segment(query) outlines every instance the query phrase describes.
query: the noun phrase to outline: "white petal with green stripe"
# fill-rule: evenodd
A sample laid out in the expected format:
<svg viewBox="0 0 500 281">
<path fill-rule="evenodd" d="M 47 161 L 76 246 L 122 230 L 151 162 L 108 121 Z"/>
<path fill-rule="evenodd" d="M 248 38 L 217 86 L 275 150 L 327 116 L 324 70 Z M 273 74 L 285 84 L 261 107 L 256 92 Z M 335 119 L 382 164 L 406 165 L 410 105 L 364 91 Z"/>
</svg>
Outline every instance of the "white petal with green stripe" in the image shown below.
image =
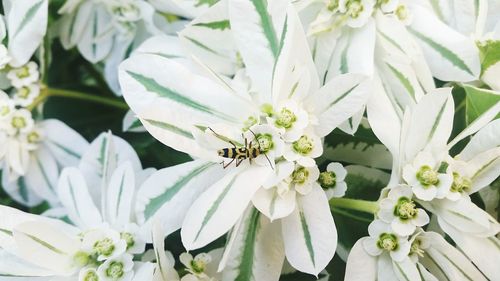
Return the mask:
<svg viewBox="0 0 500 281">
<path fill-rule="evenodd" d="M 480 237 L 462 232 L 458 230 L 450 224 L 440 221 L 440 225 L 442 228 L 451 238 L 470 261 L 474 263 L 485 276 L 490 280 L 495 280 L 500 274 L 500 268 L 497 261 L 500 259 L 500 240 L 494 236 L 484 237 Z M 470 281 L 471 280 L 485 280 L 484 278 L 480 278 L 480 273 L 475 271 L 469 266 L 465 267 L 464 264 L 458 264 L 457 268 L 465 269 Z"/>
<path fill-rule="evenodd" d="M 114 43 L 113 33 L 109 32 L 112 23 L 111 18 L 104 3 L 100 4 L 92 3 L 91 11 L 87 23 L 82 23 L 84 26 L 81 37 L 78 41 L 77 47 L 84 58 L 93 63 L 96 63 L 104 59 L 110 52 Z"/>
<path fill-rule="evenodd" d="M 131 221 L 133 201 L 136 190 L 136 182 L 133 168 L 130 162 L 127 161 L 116 168 L 116 169 L 111 176 L 107 190 L 106 212 L 107 220 L 110 224 L 118 229 L 123 229 Z"/>
<path fill-rule="evenodd" d="M 146 132 L 146 129 L 143 127 L 141 122 L 130 109 L 125 116 L 122 123 L 122 130 L 125 132 Z"/>
<path fill-rule="evenodd" d="M 0 260 L 2 261 L 0 264 L 0 279 L 5 275 L 11 277 L 16 277 L 16 279 L 12 279 L 18 281 L 18 280 L 23 281 L 35 280 L 39 276 L 50 276 L 54 274 L 52 271 L 38 267 L 28 263 L 19 257 L 15 256 L 15 255 L 3 250 L 0 250 Z M 24 279 L 20 276 L 28 276 Z M 31 277 L 36 275 L 37 277 Z M 11 280 L 9 279 L 3 279 L 6 280 Z"/>
<path fill-rule="evenodd" d="M 442 202 L 431 204 L 429 209 L 438 216 L 440 220 L 452 225 L 461 231 L 468 233 L 479 235 L 485 235 L 495 231 L 495 224 L 490 221 L 490 215 L 466 198 L 462 198 L 457 201 L 442 200 Z"/>
<path fill-rule="evenodd" d="M 273 221 L 277 219 L 285 217 L 291 214 L 294 210 L 296 206 L 296 194 L 295 190 L 290 190 L 284 194 L 278 194 L 277 186 L 267 189 L 262 188 L 258 190 L 252 199 L 252 201 L 255 207 L 266 216 Z"/>
<path fill-rule="evenodd" d="M 9 37 L 8 43 L 9 55 L 12 57 L 11 66 L 20 66 L 28 62 L 37 48 L 38 48 L 42 41 L 47 29 L 48 13 L 48 0 L 4 0 L 5 15 Z"/>
<path fill-rule="evenodd" d="M 470 169 L 469 171 L 472 175 L 471 179 L 472 183 L 472 187 L 471 192 L 475 192 L 489 185 L 496 179 L 500 176 L 500 146 L 492 149 L 487 150 L 477 155 L 468 162 L 467 164 Z"/>
<path fill-rule="evenodd" d="M 238 123 L 247 119 L 252 111 L 250 104 L 240 97 L 228 91 L 217 83 L 205 77 L 193 73 L 183 65 L 162 56 L 150 54 L 137 54 L 120 65 L 120 81 L 125 99 L 135 113 L 140 117 L 148 110 L 151 105 L 161 101 L 171 109 L 175 110 L 177 118 L 184 120 L 187 130 L 194 124 L 206 124 L 222 122 L 227 123 Z"/>
<path fill-rule="evenodd" d="M 424 54 L 434 76 L 440 80 L 449 81 L 457 81 L 466 82 L 478 79 L 481 69 L 480 65 L 479 52 L 473 39 L 454 30 L 441 21 L 425 8 L 415 5 L 410 8 L 413 15 L 412 23 L 408 30 L 412 33 L 419 43 L 423 50 Z"/>
<path fill-rule="evenodd" d="M 45 222 L 37 221 L 31 221 L 17 225 L 13 232 L 17 247 L 17 254 L 25 260 L 35 265 L 55 272 L 62 275 L 68 275 L 75 271 L 75 264 L 73 260 L 74 255 L 80 248 L 80 241 L 77 236 L 70 236 L 54 226 Z"/>
<path fill-rule="evenodd" d="M 366 104 L 371 94 L 371 83 L 365 76 L 356 74 L 346 74 L 338 76 L 331 80 L 318 91 L 311 95 L 306 101 L 306 105 L 310 112 L 314 112 L 318 118 L 318 123 L 315 127 L 316 133 L 321 136 L 325 136 L 332 131 L 338 126 L 362 109 Z"/>
<path fill-rule="evenodd" d="M 244 164 L 238 169 L 234 169 L 207 189 L 192 205 L 189 210 L 183 223 L 181 234 L 183 243 L 187 250 L 197 249 L 206 245 L 226 233 L 235 224 L 250 202 L 252 197 L 266 179 L 271 175 L 272 171 L 269 167 L 250 167 Z"/>
<path fill-rule="evenodd" d="M 443 147 L 447 144 L 453 127 L 454 105 L 451 93 L 451 88 L 440 88 L 423 96 L 411 113 L 410 125 L 408 130 L 407 139 L 412 141 L 405 142 L 405 155 L 409 162 L 415 157 L 418 152 L 427 146 L 432 147 Z"/>
<path fill-rule="evenodd" d="M 393 261 L 393 269 L 395 274 L 398 278 L 399 280 L 404 281 L 420 281 L 422 280 L 415 263 L 409 258 L 407 258 L 400 262 L 397 262 Z M 361 268 L 358 270 L 362 270 Z"/>
<path fill-rule="evenodd" d="M 427 267 L 441 274 L 436 274 L 437 277 L 446 278 L 443 280 L 487 280 L 468 258 L 456 248 L 451 245 L 440 235 L 434 232 L 428 232 L 424 235 L 430 236 L 431 246 L 426 252 L 423 264 Z M 463 246 L 469 247 L 471 245 L 461 245 L 462 240 L 455 240 L 456 238 L 452 229 L 447 226 L 444 227 L 445 232 L 451 236 L 455 241 L 460 249 Z M 498 248 L 489 251 L 485 251 L 484 256 L 492 258 L 496 256 L 487 256 L 494 251 L 498 252 Z M 486 245 L 479 243 L 474 245 L 479 250 Z M 481 263 L 481 265 L 488 264 L 492 265 L 492 262 Z M 479 240 L 488 239 L 486 238 L 476 238 Z M 441 222 L 440 226 L 444 226 Z M 476 262 L 473 259 L 472 262 Z"/>
<path fill-rule="evenodd" d="M 473 158 L 477 155 L 485 151 L 496 147 L 500 147 L 500 119 L 496 119 L 485 126 L 474 135 L 459 155 L 459 159 L 467 161 Z"/>
<path fill-rule="evenodd" d="M 57 197 L 57 180 L 59 176 L 59 172 L 57 163 L 53 155 L 44 147 L 40 147 L 36 152 L 31 155 L 29 170 L 25 177 L 25 181 L 28 188 L 46 200 L 55 203 L 59 200 Z"/>
<path fill-rule="evenodd" d="M 279 57 L 277 58 L 273 73 L 272 91 L 273 103 L 276 104 L 283 100 L 292 99 L 299 101 L 320 87 L 320 83 L 317 72 L 301 22 L 296 12 L 291 5 L 287 9 L 286 25 L 280 42 Z"/>
<path fill-rule="evenodd" d="M 354 29 L 347 28 L 339 38 L 333 54 L 332 61 L 327 75 L 324 80 L 324 83 L 326 83 L 337 75 L 348 73 L 352 73 L 368 75 L 372 75 L 374 71 L 374 60 L 376 36 L 376 28 L 373 20 L 369 20 L 365 26 Z"/>
<path fill-rule="evenodd" d="M 337 231 L 330 210 L 327 198 L 323 190 L 317 184 L 308 195 L 297 198 L 298 206 L 292 214 L 282 220 L 282 230 L 283 240 L 285 244 L 285 251 L 287 259 L 293 267 L 300 271 L 315 275 L 319 274 L 333 258 L 337 244 Z"/>
<path fill-rule="evenodd" d="M 272 99 L 270 95 L 271 90 L 274 65 L 279 55 L 281 39 L 283 35 L 288 2 L 283 0 L 274 0 L 270 1 L 266 0 L 240 0 L 229 2 L 229 16 L 231 27 L 237 48 L 242 56 L 246 69 L 247 73 L 251 80 L 253 90 L 259 94 L 260 102 L 268 102 Z"/>
<path fill-rule="evenodd" d="M 48 119 L 39 123 L 45 135 L 44 143 L 49 149 L 59 164 L 64 167 L 77 165 L 84 151 L 88 150 L 89 143 L 77 132 L 59 120 L 53 119 Z"/>
<path fill-rule="evenodd" d="M 7 194 L 13 199 L 18 202 L 26 206 L 31 207 L 35 206 L 41 203 L 44 200 L 34 192 L 30 190 L 26 182 L 25 177 L 21 176 L 14 180 L 9 180 L 9 174 L 8 169 L 2 169 L 2 187 Z"/>
<path fill-rule="evenodd" d="M 219 1 L 204 13 L 196 18 L 184 29 L 179 34 L 180 38 L 184 45 L 188 47 L 190 53 L 204 62 L 212 68 L 218 73 L 229 75 L 234 75 L 236 64 L 236 49 L 234 45 L 228 11 L 228 1 Z"/>
<path fill-rule="evenodd" d="M 225 249 L 225 255 L 228 255 L 228 262 L 224 269 L 222 281 L 275 281 L 279 279 L 280 274 L 285 256 L 283 242 L 279 237 L 281 235 L 279 223 L 271 224 L 269 220 L 253 207 L 249 207 L 243 216 L 241 225 L 231 233 L 233 243 Z"/>
<path fill-rule="evenodd" d="M 76 225 L 84 229 L 89 229 L 100 225 L 103 220 L 95 202 L 93 201 L 83 175 L 77 168 L 69 167 L 63 170 L 59 179 L 58 188 L 58 193 L 61 203 L 66 209 L 70 220 Z"/>
<path fill-rule="evenodd" d="M 138 222 L 143 225 L 141 232 L 148 238 L 150 236 L 146 234 L 151 232 L 152 221 L 157 220 L 160 224 L 166 235 L 180 228 L 188 209 L 197 198 L 203 192 L 216 181 L 222 177 L 226 171 L 221 168 L 218 164 L 198 160 L 193 161 L 159 170 L 152 174 L 141 186 L 138 191 L 137 195 L 135 211 Z M 170 216 L 175 212 L 176 216 Z"/>
<path fill-rule="evenodd" d="M 81 160 L 78 166 L 79 170 L 82 172 L 89 187 L 91 195 L 96 203 L 100 204 L 102 194 L 100 188 L 103 187 L 103 182 L 108 182 L 109 178 L 116 167 L 126 161 L 130 161 L 135 172 L 138 172 L 142 170 L 142 166 L 138 156 L 132 146 L 122 139 L 113 135 L 109 133 L 101 133 L 97 138 L 93 140 L 89 147 L 82 156 Z"/>
</svg>

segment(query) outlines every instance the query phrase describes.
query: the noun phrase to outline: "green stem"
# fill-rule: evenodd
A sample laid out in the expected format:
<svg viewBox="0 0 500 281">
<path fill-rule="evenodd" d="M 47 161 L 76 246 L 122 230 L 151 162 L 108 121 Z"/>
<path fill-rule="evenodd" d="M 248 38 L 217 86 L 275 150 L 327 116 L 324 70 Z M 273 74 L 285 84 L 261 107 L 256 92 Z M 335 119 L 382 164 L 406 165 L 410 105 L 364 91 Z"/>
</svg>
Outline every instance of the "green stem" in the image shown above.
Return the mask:
<svg viewBox="0 0 500 281">
<path fill-rule="evenodd" d="M 58 97 L 77 99 L 109 106 L 125 110 L 129 109 L 128 105 L 124 102 L 118 99 L 99 96 L 89 94 L 76 91 L 70 90 L 51 88 L 46 88 L 42 90 L 40 95 L 32 104 L 27 107 L 28 110 L 32 110 L 38 105 L 43 102 L 49 97 L 53 96 Z"/>
<path fill-rule="evenodd" d="M 333 198 L 329 201 L 331 209 L 332 208 L 339 208 L 353 210 L 368 213 L 374 214 L 378 212 L 379 207 L 377 202 L 371 201 L 354 199 L 344 198 Z"/>
</svg>

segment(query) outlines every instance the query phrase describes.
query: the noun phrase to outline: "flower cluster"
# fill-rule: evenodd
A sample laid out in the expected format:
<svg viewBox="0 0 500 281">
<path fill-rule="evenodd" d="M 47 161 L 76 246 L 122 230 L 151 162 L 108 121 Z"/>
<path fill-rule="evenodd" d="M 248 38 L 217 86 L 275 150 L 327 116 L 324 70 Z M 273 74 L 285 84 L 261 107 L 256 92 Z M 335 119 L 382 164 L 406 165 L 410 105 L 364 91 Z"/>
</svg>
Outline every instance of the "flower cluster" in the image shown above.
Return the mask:
<svg viewBox="0 0 500 281">
<path fill-rule="evenodd" d="M 0 276 L 21 280 L 114 281 L 170 281 L 387 280 L 410 281 L 456 280 L 497 280 L 500 275 L 499 225 L 500 179 L 500 6 L 496 0 L 458 1 L 351 0 L 6 0 L 0 4 L 0 121 Z"/>
</svg>

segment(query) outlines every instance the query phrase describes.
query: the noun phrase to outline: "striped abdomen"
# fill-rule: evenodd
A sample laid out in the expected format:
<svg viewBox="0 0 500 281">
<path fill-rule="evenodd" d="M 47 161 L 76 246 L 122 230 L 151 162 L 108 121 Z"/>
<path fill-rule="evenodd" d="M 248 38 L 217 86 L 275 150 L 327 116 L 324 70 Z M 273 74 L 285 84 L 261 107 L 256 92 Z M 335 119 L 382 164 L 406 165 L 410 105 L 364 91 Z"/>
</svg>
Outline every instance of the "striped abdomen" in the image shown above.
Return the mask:
<svg viewBox="0 0 500 281">
<path fill-rule="evenodd" d="M 225 158 L 234 159 L 239 159 L 256 158 L 260 153 L 260 151 L 256 148 L 248 148 L 243 147 L 239 148 L 225 148 L 218 150 L 218 155 Z"/>
</svg>

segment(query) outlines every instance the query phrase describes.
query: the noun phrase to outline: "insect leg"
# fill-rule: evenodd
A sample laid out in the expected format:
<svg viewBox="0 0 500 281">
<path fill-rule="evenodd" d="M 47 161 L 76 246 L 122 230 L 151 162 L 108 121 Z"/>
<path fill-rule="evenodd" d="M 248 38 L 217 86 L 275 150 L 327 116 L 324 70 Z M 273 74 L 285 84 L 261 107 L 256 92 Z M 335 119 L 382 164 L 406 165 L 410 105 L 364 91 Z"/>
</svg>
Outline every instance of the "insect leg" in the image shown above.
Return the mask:
<svg viewBox="0 0 500 281">
<path fill-rule="evenodd" d="M 230 165 L 233 163 L 236 158 L 231 158 L 233 159 L 226 164 L 223 163 L 223 168 L 225 169 Z"/>
<path fill-rule="evenodd" d="M 244 160 L 246 159 L 242 158 L 237 158 L 236 161 L 236 167 L 238 167 L 243 161 Z"/>
</svg>

